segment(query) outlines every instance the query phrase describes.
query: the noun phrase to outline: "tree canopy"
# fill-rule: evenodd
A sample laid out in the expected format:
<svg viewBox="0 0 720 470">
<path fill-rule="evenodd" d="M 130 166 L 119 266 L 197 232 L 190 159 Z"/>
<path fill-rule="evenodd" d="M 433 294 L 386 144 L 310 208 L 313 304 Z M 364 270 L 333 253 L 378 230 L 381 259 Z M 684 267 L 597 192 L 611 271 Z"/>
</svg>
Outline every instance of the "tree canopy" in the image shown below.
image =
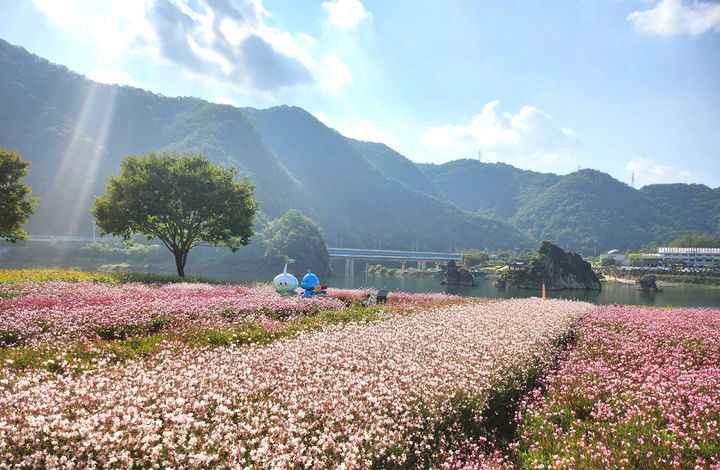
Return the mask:
<svg viewBox="0 0 720 470">
<path fill-rule="evenodd" d="M 479 265 L 485 263 L 489 260 L 489 254 L 483 251 L 476 250 L 467 252 L 462 255 L 462 261 L 463 265 L 468 266 L 474 266 Z"/>
<path fill-rule="evenodd" d="M 273 221 L 268 225 L 263 234 L 266 241 L 266 248 L 265 255 L 279 259 L 287 257 L 295 260 L 295 269 L 298 275 L 304 273 L 305 269 L 311 269 L 318 275 L 330 275 L 329 257 L 325 241 L 320 228 L 314 221 L 296 209 L 290 209 L 281 217 Z"/>
<path fill-rule="evenodd" d="M 709 234 L 697 233 L 695 234 L 687 234 L 677 238 L 668 243 L 668 247 L 702 248 L 720 248 L 720 238 Z"/>
<path fill-rule="evenodd" d="M 253 234 L 252 223 L 258 205 L 253 198 L 254 187 L 247 179 L 236 181 L 236 170 L 211 163 L 205 156 L 195 154 L 151 153 L 144 156 L 127 156 L 123 158 L 119 175 L 110 177 L 106 187 L 106 195 L 96 197 L 93 212 L 98 225 L 104 233 L 122 237 L 128 241 L 136 234 L 141 234 L 150 239 L 159 239 L 174 254 L 179 277 L 183 277 L 188 254 L 191 249 L 201 244 L 225 247 L 235 251 L 240 247 L 248 244 Z"/>
<path fill-rule="evenodd" d="M 30 197 L 31 189 L 28 185 L 21 183 L 21 179 L 28 175 L 28 162 L 20 158 L 16 151 L 12 151 L 0 148 L 0 237 L 11 242 L 27 238 L 24 226 L 28 218 L 32 214 L 36 204 L 36 199 Z"/>
</svg>

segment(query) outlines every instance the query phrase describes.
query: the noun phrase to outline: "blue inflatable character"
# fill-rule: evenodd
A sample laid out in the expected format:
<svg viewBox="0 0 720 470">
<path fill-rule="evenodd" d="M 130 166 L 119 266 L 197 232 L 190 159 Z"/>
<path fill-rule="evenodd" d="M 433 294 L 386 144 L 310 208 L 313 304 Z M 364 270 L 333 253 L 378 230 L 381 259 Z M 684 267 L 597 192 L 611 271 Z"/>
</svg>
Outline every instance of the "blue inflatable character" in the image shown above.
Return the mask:
<svg viewBox="0 0 720 470">
<path fill-rule="evenodd" d="M 300 284 L 300 286 L 303 290 L 300 295 L 306 298 L 316 297 L 319 294 L 326 294 L 325 286 L 321 286 L 317 276 L 308 269 Z"/>
</svg>

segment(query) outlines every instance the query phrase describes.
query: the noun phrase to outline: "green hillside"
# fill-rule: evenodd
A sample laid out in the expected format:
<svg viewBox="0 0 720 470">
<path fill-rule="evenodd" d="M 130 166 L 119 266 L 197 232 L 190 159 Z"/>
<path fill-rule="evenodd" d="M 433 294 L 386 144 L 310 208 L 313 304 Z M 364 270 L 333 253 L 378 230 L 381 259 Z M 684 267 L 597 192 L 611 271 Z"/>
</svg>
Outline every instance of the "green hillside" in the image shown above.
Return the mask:
<svg viewBox="0 0 720 470">
<path fill-rule="evenodd" d="M 421 250 L 442 250 L 450 246 L 474 246 L 511 247 L 517 244 L 525 247 L 530 241 L 506 223 L 471 214 L 423 192 L 413 190 L 393 179 L 388 179 L 384 173 L 368 161 L 349 140 L 323 124 L 302 108 L 284 106 L 262 110 L 247 110 L 258 131 L 275 152 L 280 160 L 302 184 L 303 198 L 296 202 L 301 209 L 319 222 L 325 229 L 328 241 L 342 239 L 345 246 L 373 246 L 373 240 L 382 240 L 383 248 L 409 249 L 413 243 Z"/>
<path fill-rule="evenodd" d="M 385 176 L 396 180 L 415 190 L 421 191 L 436 197 L 443 197 L 442 192 L 438 190 L 428 176 L 420 169 L 418 165 L 396 151 L 382 143 L 365 142 L 353 139 L 349 139 L 352 145 L 369 161 L 382 171 Z"/>
<path fill-rule="evenodd" d="M 706 233 L 720 235 L 720 190 L 697 184 L 661 184 L 647 186 L 637 190 L 599 171 L 583 170 L 562 176 L 523 170 L 501 163 L 489 164 L 474 160 L 458 160 L 439 165 L 419 165 L 448 200 L 469 211 L 506 220 L 535 240 L 552 240 L 566 248 L 589 253 L 604 251 L 612 248 L 637 249 L 647 243 L 666 243 L 682 234 L 691 233 Z"/>
<path fill-rule="evenodd" d="M 301 108 L 284 106 L 262 110 L 219 105 L 193 98 L 170 98 L 134 88 L 99 84 L 0 40 L 0 147 L 14 148 L 32 162 L 28 182 L 42 201 L 27 230 L 35 234 L 91 234 L 93 228 L 89 208 L 94 197 L 102 192 L 108 175 L 117 172 L 121 156 L 165 149 L 200 152 L 217 162 L 236 167 L 255 182 L 263 220 L 279 216 L 294 207 L 318 221 L 330 245 L 341 243 L 347 247 L 371 247 L 381 241 L 383 248 L 445 250 L 451 247 L 502 248 L 530 246 L 540 240 L 552 240 L 566 248 L 591 253 L 614 248 L 635 249 L 647 243 L 665 243 L 687 233 L 720 234 L 720 190 L 697 184 L 650 185 L 638 190 L 597 171 L 585 170 L 562 176 L 519 169 L 506 164 L 464 159 L 439 165 L 417 164 L 385 145 L 345 138 Z"/>
<path fill-rule="evenodd" d="M 661 212 L 672 215 L 674 221 L 679 234 L 688 232 L 687 228 L 692 227 L 692 231 L 720 235 L 720 188 L 712 189 L 704 185 L 696 184 L 667 184 L 663 185 L 649 185 L 642 188 L 641 192 L 646 195 Z"/>
<path fill-rule="evenodd" d="M 421 249 L 444 250 L 450 245 L 500 247 L 529 244 L 530 240 L 508 224 L 466 212 L 449 202 L 434 198 L 391 179 L 360 153 L 352 142 L 325 126 L 304 110 L 285 106 L 262 110 L 246 109 L 214 104 L 191 98 L 169 98 L 133 88 L 97 84 L 60 66 L 52 64 L 8 43 L 0 41 L 0 114 L 4 124 L 0 130 L 0 146 L 17 149 L 32 165 L 28 182 L 42 199 L 36 215 L 31 219 L 28 231 L 37 234 L 92 234 L 92 224 L 89 209 L 94 196 L 101 193 L 108 174 L 116 173 L 122 155 L 166 149 L 202 152 L 214 161 L 237 167 L 255 182 L 263 216 L 275 217 L 294 207 L 316 219 L 324 230 L 328 241 L 342 240 L 345 246 L 372 246 L 374 240 L 383 240 L 383 248 L 409 248 L 414 241 Z"/>
<path fill-rule="evenodd" d="M 586 253 L 613 247 L 621 249 L 633 248 L 646 243 L 659 241 L 672 231 L 673 219 L 666 214 L 661 213 L 651 200 L 641 192 L 596 170 L 581 170 L 559 178 L 555 184 L 533 196 L 511 219 L 514 224 L 537 239 L 552 239 L 565 248 Z"/>
<path fill-rule="evenodd" d="M 421 167 L 447 199 L 464 209 L 486 215 L 506 219 L 512 217 L 522 206 L 539 192 L 549 187 L 560 179 L 557 175 L 549 173 L 541 173 L 519 169 L 503 163 L 484 163 L 477 160 L 461 159 L 438 165 L 426 164 Z"/>
</svg>

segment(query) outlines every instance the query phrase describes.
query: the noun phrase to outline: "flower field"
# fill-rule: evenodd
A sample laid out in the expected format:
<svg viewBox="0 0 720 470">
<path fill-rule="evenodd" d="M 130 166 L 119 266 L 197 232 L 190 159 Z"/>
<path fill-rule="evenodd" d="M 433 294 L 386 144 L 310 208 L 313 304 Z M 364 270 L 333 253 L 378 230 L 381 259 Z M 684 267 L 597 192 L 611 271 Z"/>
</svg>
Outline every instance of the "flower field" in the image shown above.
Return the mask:
<svg viewBox="0 0 720 470">
<path fill-rule="evenodd" d="M 623 307 L 602 307 L 592 312 L 578 327 L 578 345 L 564 356 L 559 368 L 545 379 L 546 390 L 538 389 L 528 399 L 521 414 L 519 463 L 527 468 L 720 468 L 720 311 L 693 309 L 654 309 Z"/>
<path fill-rule="evenodd" d="M 330 289 L 327 298 L 280 297 L 266 284 L 163 283 L 150 275 L 143 284 L 133 275 L 83 273 L 67 270 L 31 270 L 20 272 L 0 271 L 0 468 L 436 468 L 440 469 L 533 468 L 720 468 L 720 310 L 594 306 L 582 302 L 532 299 L 495 301 L 434 294 L 390 293 L 387 305 L 366 307 L 360 305 L 374 290 Z"/>
<path fill-rule="evenodd" d="M 461 447 L 471 445 L 485 404 L 493 389 L 511 377 L 521 377 L 550 363 L 557 353 L 557 341 L 593 306 L 579 302 L 527 300 L 469 303 L 439 307 L 370 324 L 352 324 L 276 341 L 264 346 L 193 349 L 171 349 L 118 366 L 105 364 L 74 374 L 58 374 L 39 369 L 24 371 L 5 369 L 0 384 L 0 454 L 5 466 L 48 466 L 142 467 L 147 466 L 269 468 L 362 468 L 401 465 L 443 465 Z M 488 462 L 494 458 L 490 448 Z"/>
<path fill-rule="evenodd" d="M 325 310 L 337 310 L 346 308 L 345 302 L 333 298 L 303 299 L 298 296 L 281 297 L 268 285 L 234 286 L 199 284 L 167 284 L 156 287 L 137 283 L 118 285 L 87 283 L 48 282 L 43 284 L 29 283 L 11 287 L 20 295 L 0 300 L 0 333 L 18 343 L 34 345 L 41 341 L 74 340 L 80 338 L 120 339 L 145 332 L 155 332 L 163 328 L 197 325 L 221 327 L 267 318 L 287 319 Z"/>
<path fill-rule="evenodd" d="M 225 328 L 253 322 L 267 323 L 273 321 L 304 317 L 323 311 L 339 311 L 359 302 L 371 291 L 330 290 L 328 297 L 308 299 L 297 296 L 282 297 L 267 285 L 218 285 L 191 283 L 152 285 L 138 283 L 110 284 L 87 282 L 79 283 L 60 281 L 42 283 L 26 282 L 0 285 L 0 346 L 26 345 L 35 346 L 49 342 L 71 342 L 80 339 L 124 339 L 128 337 L 190 327 Z M 410 294 L 392 292 L 388 300 L 388 307 L 408 309 L 450 302 L 461 302 L 462 298 L 441 294 Z"/>
</svg>

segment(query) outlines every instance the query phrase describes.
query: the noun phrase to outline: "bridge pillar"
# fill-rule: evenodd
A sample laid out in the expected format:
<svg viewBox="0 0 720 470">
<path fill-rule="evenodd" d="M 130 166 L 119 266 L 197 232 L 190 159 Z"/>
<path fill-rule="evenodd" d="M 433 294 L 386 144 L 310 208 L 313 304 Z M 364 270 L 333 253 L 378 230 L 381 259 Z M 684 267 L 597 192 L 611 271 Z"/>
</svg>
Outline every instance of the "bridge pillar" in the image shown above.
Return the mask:
<svg viewBox="0 0 720 470">
<path fill-rule="evenodd" d="M 406 269 L 406 261 L 402 260 L 404 261 L 401 261 L 401 269 L 404 270 Z"/>
<path fill-rule="evenodd" d="M 354 259 L 346 259 L 345 268 L 345 276 L 348 277 L 352 277 L 354 274 Z"/>
<path fill-rule="evenodd" d="M 417 269 L 420 270 L 422 269 L 422 261 L 418 260 L 417 263 Z"/>
<path fill-rule="evenodd" d="M 435 269 L 438 270 L 440 269 L 440 262 L 435 262 Z"/>
</svg>

